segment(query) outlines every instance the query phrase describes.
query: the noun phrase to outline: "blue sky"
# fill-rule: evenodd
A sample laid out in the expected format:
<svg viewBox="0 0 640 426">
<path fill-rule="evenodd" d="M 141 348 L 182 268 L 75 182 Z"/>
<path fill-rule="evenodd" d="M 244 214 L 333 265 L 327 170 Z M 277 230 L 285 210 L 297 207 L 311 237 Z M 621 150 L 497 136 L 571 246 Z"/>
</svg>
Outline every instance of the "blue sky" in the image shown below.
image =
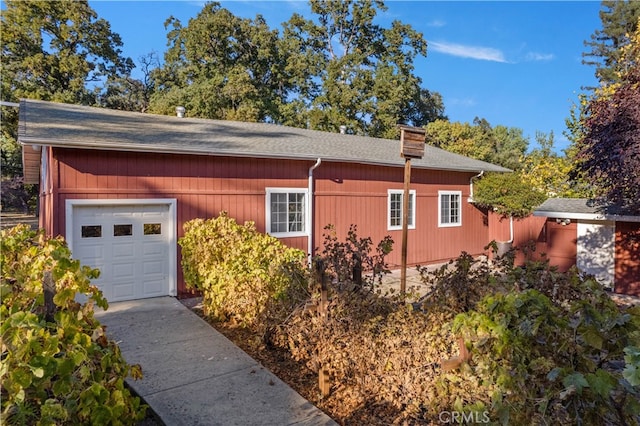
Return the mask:
<svg viewBox="0 0 640 426">
<path fill-rule="evenodd" d="M 388 26 L 396 18 L 423 34 L 428 43 L 428 57 L 415 60 L 416 72 L 423 80 L 423 87 L 442 94 L 447 114 L 451 121 L 472 122 L 475 117 L 485 118 L 492 124 L 521 128 L 530 139 L 530 147 L 534 147 L 536 130 L 546 133 L 554 131 L 557 151 L 569 145 L 563 133 L 570 109 L 585 86 L 595 86 L 594 68 L 581 64 L 581 55 L 586 49 L 582 43 L 602 24 L 599 18 L 600 2 L 563 2 L 548 1 L 540 2 L 484 2 L 387 1 L 388 10 L 377 17 L 377 24 Z M 184 25 L 202 9 L 203 1 L 90 1 L 90 5 L 100 17 L 110 21 L 113 31 L 121 35 L 124 44 L 123 53 L 137 62 L 139 57 L 153 51 L 163 55 L 166 48 L 165 20 L 172 15 L 181 20 Z M 261 13 L 272 29 L 281 29 L 281 23 L 287 21 L 294 12 L 310 17 L 310 9 L 305 1 L 238 1 L 221 1 L 222 6 L 238 16 L 252 18 Z"/>
</svg>

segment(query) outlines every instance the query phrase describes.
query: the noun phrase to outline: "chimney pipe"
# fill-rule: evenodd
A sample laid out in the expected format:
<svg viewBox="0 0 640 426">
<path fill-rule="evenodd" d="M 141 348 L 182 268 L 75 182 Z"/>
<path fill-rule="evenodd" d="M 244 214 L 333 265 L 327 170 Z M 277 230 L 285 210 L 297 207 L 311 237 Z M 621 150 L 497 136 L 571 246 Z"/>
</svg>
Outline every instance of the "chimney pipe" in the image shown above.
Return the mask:
<svg viewBox="0 0 640 426">
<path fill-rule="evenodd" d="M 186 110 L 185 107 L 181 106 L 177 106 L 175 109 L 177 117 L 182 118 L 184 117 L 184 114 Z"/>
</svg>

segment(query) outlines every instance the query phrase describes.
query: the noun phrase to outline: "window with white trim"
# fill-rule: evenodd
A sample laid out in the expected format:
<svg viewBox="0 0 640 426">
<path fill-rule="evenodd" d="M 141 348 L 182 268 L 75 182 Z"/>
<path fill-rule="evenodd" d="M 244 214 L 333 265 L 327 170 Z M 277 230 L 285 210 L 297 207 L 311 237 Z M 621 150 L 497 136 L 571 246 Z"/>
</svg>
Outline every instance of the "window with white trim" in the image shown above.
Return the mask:
<svg viewBox="0 0 640 426">
<path fill-rule="evenodd" d="M 390 190 L 388 192 L 388 230 L 402 230 L 403 208 L 403 202 L 404 190 Z M 409 195 L 409 206 L 408 229 L 415 229 L 415 204 L 416 190 L 410 190 Z"/>
<path fill-rule="evenodd" d="M 307 225 L 308 221 L 307 212 L 307 189 L 291 188 L 267 188 L 266 201 L 266 228 L 268 233 L 277 237 L 284 237 L 305 236 L 307 231 Z"/>
<path fill-rule="evenodd" d="M 460 191 L 438 191 L 438 227 L 446 227 L 461 226 L 462 192 Z"/>
</svg>

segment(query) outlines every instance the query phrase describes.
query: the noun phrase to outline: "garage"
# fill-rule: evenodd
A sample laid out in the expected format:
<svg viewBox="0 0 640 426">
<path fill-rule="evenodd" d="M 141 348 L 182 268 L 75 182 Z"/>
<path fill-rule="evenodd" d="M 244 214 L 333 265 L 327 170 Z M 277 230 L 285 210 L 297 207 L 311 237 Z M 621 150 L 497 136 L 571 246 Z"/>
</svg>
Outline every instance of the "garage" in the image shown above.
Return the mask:
<svg viewBox="0 0 640 426">
<path fill-rule="evenodd" d="M 92 282 L 101 290 L 108 301 L 112 302 L 172 295 L 176 296 L 176 201 L 172 199 L 148 199 L 144 200 L 66 200 L 66 237 L 72 252 L 72 256 L 83 264 L 101 270 L 100 277 Z"/>
</svg>

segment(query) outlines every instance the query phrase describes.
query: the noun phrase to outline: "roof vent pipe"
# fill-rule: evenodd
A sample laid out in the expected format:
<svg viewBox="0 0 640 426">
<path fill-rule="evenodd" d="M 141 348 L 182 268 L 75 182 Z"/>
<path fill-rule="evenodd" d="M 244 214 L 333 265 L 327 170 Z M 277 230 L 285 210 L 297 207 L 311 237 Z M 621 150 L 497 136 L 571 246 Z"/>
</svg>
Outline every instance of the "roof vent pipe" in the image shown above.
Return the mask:
<svg viewBox="0 0 640 426">
<path fill-rule="evenodd" d="M 186 110 L 185 107 L 181 106 L 177 106 L 175 109 L 177 117 L 182 118 L 183 118 Z"/>
<path fill-rule="evenodd" d="M 339 126 L 340 134 L 346 134 L 346 132 L 347 126 L 345 125 L 341 125 Z"/>
</svg>

